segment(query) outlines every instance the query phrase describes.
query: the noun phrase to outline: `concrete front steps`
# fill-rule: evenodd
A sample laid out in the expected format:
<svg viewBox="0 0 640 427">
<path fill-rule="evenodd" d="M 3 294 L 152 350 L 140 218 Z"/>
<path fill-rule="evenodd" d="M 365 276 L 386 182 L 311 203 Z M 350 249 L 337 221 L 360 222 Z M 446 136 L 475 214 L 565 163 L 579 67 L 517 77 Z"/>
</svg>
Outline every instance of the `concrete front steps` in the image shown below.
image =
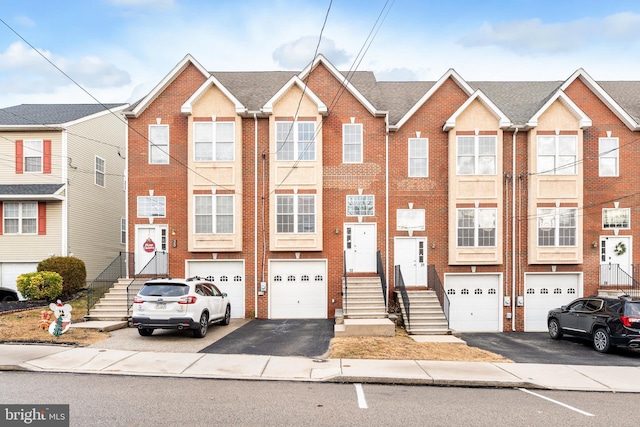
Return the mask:
<svg viewBox="0 0 640 427">
<path fill-rule="evenodd" d="M 334 336 L 338 337 L 345 336 L 395 336 L 395 323 L 388 318 L 380 278 L 376 276 L 368 276 L 366 277 L 348 277 L 346 289 L 343 281 L 343 309 L 336 310 L 335 317 Z"/>
<path fill-rule="evenodd" d="M 133 279 L 124 279 L 122 278 L 117 281 L 100 300 L 89 310 L 89 314 L 85 316 L 85 320 L 90 321 L 128 321 L 131 314 L 128 307 L 127 296 L 127 288 Z M 131 296 L 135 295 L 141 288 L 145 280 L 140 280 L 134 282 L 130 289 Z"/>
<path fill-rule="evenodd" d="M 399 290 L 395 292 L 399 303 L 407 332 L 412 335 L 446 335 L 451 334 L 447 321 L 435 291 L 431 290 L 407 290 L 407 294 L 410 303 L 409 308 L 409 322 L 407 319 L 402 294 Z"/>
</svg>

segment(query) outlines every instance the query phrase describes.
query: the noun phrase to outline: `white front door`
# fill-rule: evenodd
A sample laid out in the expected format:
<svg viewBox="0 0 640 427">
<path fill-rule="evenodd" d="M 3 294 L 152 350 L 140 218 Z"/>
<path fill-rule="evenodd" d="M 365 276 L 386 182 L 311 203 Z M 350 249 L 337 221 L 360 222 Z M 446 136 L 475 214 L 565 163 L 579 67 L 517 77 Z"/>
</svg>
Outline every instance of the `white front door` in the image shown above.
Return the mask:
<svg viewBox="0 0 640 427">
<path fill-rule="evenodd" d="M 168 249 L 167 240 L 167 225 L 156 225 L 151 224 L 147 225 L 136 225 L 135 246 L 135 274 L 147 274 L 154 275 L 167 273 L 166 268 L 166 263 L 162 262 L 152 265 L 148 265 L 158 251 L 159 253 L 166 254 Z"/>
<path fill-rule="evenodd" d="M 344 244 L 346 259 L 346 268 L 348 273 L 359 272 L 377 272 L 377 260 L 376 256 L 377 250 L 376 223 L 358 223 L 356 224 L 345 224 L 345 237 Z"/>
<path fill-rule="evenodd" d="M 607 236 L 601 238 L 600 249 L 600 260 L 601 266 L 610 266 L 608 267 L 601 268 L 601 285 L 628 285 L 632 283 L 631 252 L 631 236 Z"/>
<path fill-rule="evenodd" d="M 395 237 L 394 248 L 394 264 L 399 266 L 405 286 L 427 286 L 427 271 L 426 248 L 426 238 L 422 237 Z"/>
</svg>

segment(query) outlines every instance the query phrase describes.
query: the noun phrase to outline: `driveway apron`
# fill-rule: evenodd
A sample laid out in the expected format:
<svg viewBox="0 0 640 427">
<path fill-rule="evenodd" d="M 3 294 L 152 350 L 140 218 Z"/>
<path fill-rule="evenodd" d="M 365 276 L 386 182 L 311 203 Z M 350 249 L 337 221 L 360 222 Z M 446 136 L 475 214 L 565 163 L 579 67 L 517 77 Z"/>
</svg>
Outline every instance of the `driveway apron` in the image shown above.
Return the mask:
<svg viewBox="0 0 640 427">
<path fill-rule="evenodd" d="M 334 319 L 298 319 L 276 320 L 256 319 L 251 321 L 207 347 L 198 352 L 203 353 L 226 354 L 243 354 L 281 356 L 322 357 L 328 352 L 330 341 L 334 335 Z"/>
</svg>

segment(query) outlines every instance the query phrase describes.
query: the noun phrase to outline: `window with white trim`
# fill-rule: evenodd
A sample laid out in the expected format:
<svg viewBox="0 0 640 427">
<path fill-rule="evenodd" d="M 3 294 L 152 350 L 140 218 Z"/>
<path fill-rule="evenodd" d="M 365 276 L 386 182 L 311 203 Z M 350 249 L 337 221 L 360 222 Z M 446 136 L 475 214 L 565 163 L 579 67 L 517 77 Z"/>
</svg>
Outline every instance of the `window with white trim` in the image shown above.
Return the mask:
<svg viewBox="0 0 640 427">
<path fill-rule="evenodd" d="M 137 196 L 137 215 L 139 218 L 152 217 L 166 217 L 166 196 Z"/>
<path fill-rule="evenodd" d="M 276 195 L 276 233 L 315 233 L 315 195 L 302 194 L 304 195 Z"/>
<path fill-rule="evenodd" d="M 3 234 L 37 234 L 38 230 L 38 202 L 3 202 Z"/>
<path fill-rule="evenodd" d="M 409 146 L 408 148 L 409 156 L 409 177 L 428 177 L 428 138 L 409 138 L 408 142 Z"/>
<path fill-rule="evenodd" d="M 94 171 L 95 179 L 94 184 L 105 188 L 106 165 L 106 160 L 95 155 L 95 167 Z"/>
<path fill-rule="evenodd" d="M 457 136 L 456 141 L 457 155 L 456 160 L 457 162 L 456 167 L 457 175 L 495 175 L 497 172 L 496 166 L 497 150 L 497 136 L 493 135 L 473 135 L 469 136 Z"/>
<path fill-rule="evenodd" d="M 149 125 L 149 164 L 169 164 L 169 125 Z"/>
<path fill-rule="evenodd" d="M 615 177 L 619 176 L 619 138 L 599 138 L 599 176 L 604 177 Z"/>
<path fill-rule="evenodd" d="M 537 213 L 538 247 L 569 247 L 577 245 L 577 208 L 538 208 Z"/>
<path fill-rule="evenodd" d="M 196 234 L 232 234 L 234 231 L 234 195 L 223 194 L 219 195 L 194 195 L 195 231 Z"/>
<path fill-rule="evenodd" d="M 577 170 L 577 135 L 546 135 L 537 137 L 537 174 L 575 175 Z"/>
<path fill-rule="evenodd" d="M 121 244 L 126 244 L 127 234 L 127 227 L 126 220 L 125 218 L 121 218 L 121 240 Z"/>
<path fill-rule="evenodd" d="M 602 229 L 630 229 L 630 208 L 604 208 L 602 214 Z"/>
<path fill-rule="evenodd" d="M 343 124 L 343 163 L 363 163 L 363 128 L 362 124 Z"/>
<path fill-rule="evenodd" d="M 316 157 L 315 130 L 316 123 L 311 121 L 302 121 L 298 122 L 276 122 L 276 148 L 277 152 L 276 159 L 282 161 L 291 161 L 295 160 L 306 161 L 314 161 Z"/>
<path fill-rule="evenodd" d="M 374 195 L 346 195 L 346 216 L 373 216 L 375 208 L 374 203 Z"/>
<path fill-rule="evenodd" d="M 497 209 L 493 208 L 462 208 L 456 209 L 457 217 L 457 247 L 496 247 L 496 227 Z"/>
<path fill-rule="evenodd" d="M 235 122 L 194 122 L 194 153 L 195 161 L 233 161 L 235 157 Z"/>
<path fill-rule="evenodd" d="M 24 171 L 34 173 L 43 173 L 43 140 L 24 140 L 23 147 Z"/>
</svg>

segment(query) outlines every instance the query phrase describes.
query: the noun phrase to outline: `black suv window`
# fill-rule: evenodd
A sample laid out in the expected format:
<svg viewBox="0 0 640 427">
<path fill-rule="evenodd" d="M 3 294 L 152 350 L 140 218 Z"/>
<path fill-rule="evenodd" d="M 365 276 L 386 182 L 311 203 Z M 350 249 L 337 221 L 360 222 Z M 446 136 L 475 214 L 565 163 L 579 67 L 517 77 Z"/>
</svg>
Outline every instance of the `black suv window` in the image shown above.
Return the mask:
<svg viewBox="0 0 640 427">
<path fill-rule="evenodd" d="M 188 285 L 178 284 L 152 283 L 146 283 L 140 291 L 140 295 L 147 296 L 152 296 L 173 297 L 182 296 L 188 293 Z"/>
<path fill-rule="evenodd" d="M 602 300 L 596 299 L 588 299 L 584 306 L 584 310 L 587 311 L 597 311 L 601 308 L 603 303 Z"/>
<path fill-rule="evenodd" d="M 582 300 L 578 300 L 571 304 L 568 308 L 569 311 L 583 311 L 584 309 L 584 305 L 586 301 Z"/>
<path fill-rule="evenodd" d="M 636 302 L 626 302 L 624 310 L 624 315 L 627 316 L 640 316 L 640 301 Z"/>
</svg>

